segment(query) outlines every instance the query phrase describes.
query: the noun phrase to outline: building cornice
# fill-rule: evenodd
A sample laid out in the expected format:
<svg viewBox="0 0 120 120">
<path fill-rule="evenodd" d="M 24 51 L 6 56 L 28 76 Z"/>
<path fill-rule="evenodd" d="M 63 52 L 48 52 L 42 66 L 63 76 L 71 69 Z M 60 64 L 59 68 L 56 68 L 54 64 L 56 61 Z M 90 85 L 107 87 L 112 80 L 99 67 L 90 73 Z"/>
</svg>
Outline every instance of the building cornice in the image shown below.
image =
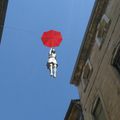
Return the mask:
<svg viewBox="0 0 120 120">
<path fill-rule="evenodd" d="M 84 65 L 91 52 L 93 46 L 95 42 L 95 38 L 97 29 L 97 26 L 101 18 L 105 11 L 109 0 L 96 0 L 94 5 L 90 19 L 85 33 L 82 44 L 81 45 L 77 59 L 72 75 L 70 83 L 76 85 L 74 86 L 78 86 L 80 81 L 80 78 L 82 71 Z"/>
<path fill-rule="evenodd" d="M 1 42 L 3 32 L 4 22 L 5 24 L 6 11 L 7 13 L 8 0 L 1 0 L 0 3 L 1 7 L 0 5 L 0 44 Z"/>
<path fill-rule="evenodd" d="M 75 99 L 77 100 L 71 100 L 68 110 L 66 113 L 64 120 L 72 120 L 72 117 L 75 116 L 75 112 L 77 111 L 82 112 L 81 104 L 80 103 L 80 99 Z"/>
</svg>

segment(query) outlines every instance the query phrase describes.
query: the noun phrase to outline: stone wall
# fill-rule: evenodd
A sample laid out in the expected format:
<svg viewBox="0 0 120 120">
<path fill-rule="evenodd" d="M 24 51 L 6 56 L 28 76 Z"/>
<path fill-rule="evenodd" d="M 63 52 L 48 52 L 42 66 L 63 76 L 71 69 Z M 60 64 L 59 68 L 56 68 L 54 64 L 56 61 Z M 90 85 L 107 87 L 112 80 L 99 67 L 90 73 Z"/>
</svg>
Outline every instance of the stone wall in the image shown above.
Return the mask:
<svg viewBox="0 0 120 120">
<path fill-rule="evenodd" d="M 105 13 L 108 17 L 110 20 L 110 25 L 108 30 L 107 35 L 103 43 L 101 48 L 99 48 L 97 43 L 96 41 L 93 47 L 89 58 L 93 69 L 92 68 L 92 73 L 88 84 L 85 92 L 83 89 L 82 82 L 78 85 L 78 90 L 81 98 L 81 102 L 84 114 L 84 116 L 85 120 L 92 120 L 92 111 L 95 101 L 99 96 L 102 104 L 106 119 L 109 120 L 119 120 L 120 114 L 119 115 L 120 109 L 120 75 L 116 69 L 115 69 L 111 63 L 113 55 L 113 52 L 117 45 L 120 40 L 120 1 L 118 0 L 109 0 Z"/>
</svg>

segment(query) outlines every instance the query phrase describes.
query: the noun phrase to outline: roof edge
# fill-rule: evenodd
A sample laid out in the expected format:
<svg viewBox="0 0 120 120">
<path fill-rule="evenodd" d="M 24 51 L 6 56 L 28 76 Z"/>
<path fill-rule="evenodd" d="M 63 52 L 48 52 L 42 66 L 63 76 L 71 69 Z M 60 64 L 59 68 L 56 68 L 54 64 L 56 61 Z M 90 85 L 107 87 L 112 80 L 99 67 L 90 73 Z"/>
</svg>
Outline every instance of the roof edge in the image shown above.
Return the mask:
<svg viewBox="0 0 120 120">
<path fill-rule="evenodd" d="M 102 16 L 106 9 L 106 6 L 109 0 L 103 0 L 105 1 L 97 0 L 96 0 L 94 4 L 90 18 L 85 32 L 81 46 L 79 50 L 79 51 L 75 65 L 73 71 L 70 82 L 70 84 L 75 84 L 73 85 L 78 86 L 80 81 L 79 79 L 81 74 L 82 68 L 83 70 L 83 65 L 84 65 L 86 60 L 90 53 L 95 41 L 95 37 L 97 26 Z M 78 65 L 79 63 L 79 67 Z"/>
</svg>

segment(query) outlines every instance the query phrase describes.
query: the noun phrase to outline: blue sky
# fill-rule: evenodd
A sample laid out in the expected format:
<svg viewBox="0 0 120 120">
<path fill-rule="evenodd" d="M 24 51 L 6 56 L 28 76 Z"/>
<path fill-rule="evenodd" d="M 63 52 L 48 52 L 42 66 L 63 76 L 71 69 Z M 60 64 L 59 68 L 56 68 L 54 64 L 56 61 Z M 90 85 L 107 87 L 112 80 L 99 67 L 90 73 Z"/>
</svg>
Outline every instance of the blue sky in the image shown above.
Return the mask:
<svg viewBox="0 0 120 120">
<path fill-rule="evenodd" d="M 86 29 L 91 12 L 93 6 L 94 0 L 32 0 L 9 0 L 4 29 L 2 40 L 0 47 L 0 110 L 0 120 L 59 120 L 63 120 L 70 103 L 71 99 L 79 99 L 77 88 L 72 85 L 70 85 L 70 81 L 72 73 L 78 53 L 80 46 L 82 40 Z M 48 71 L 46 67 L 46 63 L 48 58 L 48 54 L 49 48 L 45 47 L 42 43 L 40 38 L 43 32 L 53 29 L 62 32 L 63 40 L 60 46 L 56 48 L 58 64 L 59 64 L 58 68 L 57 77 L 56 79 L 51 78 Z"/>
</svg>

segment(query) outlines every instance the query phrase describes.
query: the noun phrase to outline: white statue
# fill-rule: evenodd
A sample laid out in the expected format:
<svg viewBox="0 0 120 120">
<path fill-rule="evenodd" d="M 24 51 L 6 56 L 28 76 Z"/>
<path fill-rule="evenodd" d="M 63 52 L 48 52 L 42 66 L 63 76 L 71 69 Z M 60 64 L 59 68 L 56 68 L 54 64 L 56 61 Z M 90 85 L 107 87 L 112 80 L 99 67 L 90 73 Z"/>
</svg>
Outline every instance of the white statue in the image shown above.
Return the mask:
<svg viewBox="0 0 120 120">
<path fill-rule="evenodd" d="M 56 52 L 54 48 L 51 48 L 49 52 L 48 59 L 47 66 L 50 72 L 50 75 L 55 78 L 56 76 L 57 68 L 58 66 L 56 58 Z"/>
</svg>

